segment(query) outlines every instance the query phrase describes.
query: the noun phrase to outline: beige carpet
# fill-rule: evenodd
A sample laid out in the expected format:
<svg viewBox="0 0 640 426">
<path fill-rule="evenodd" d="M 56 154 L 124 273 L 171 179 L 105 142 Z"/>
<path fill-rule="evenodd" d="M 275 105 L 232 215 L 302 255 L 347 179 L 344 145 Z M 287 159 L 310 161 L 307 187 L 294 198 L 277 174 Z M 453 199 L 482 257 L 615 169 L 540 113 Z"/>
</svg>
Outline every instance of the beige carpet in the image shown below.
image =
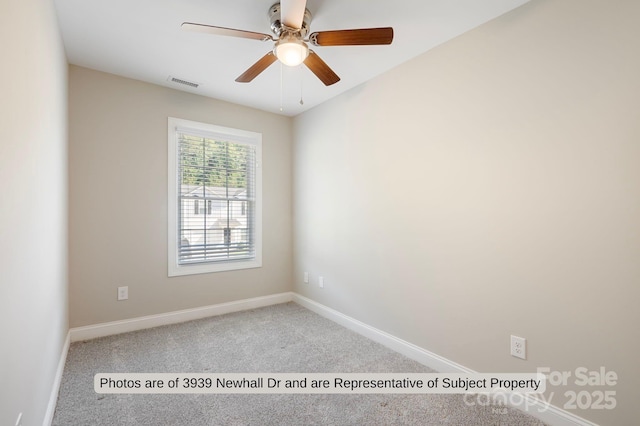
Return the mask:
<svg viewBox="0 0 640 426">
<path fill-rule="evenodd" d="M 269 307 L 82 342 L 73 343 L 69 350 L 53 425 L 131 425 L 142 426 L 181 425 L 423 425 L 544 425 L 541 422 L 516 410 L 499 406 L 470 406 L 464 403 L 462 395 L 401 395 L 397 394 L 353 395 L 228 395 L 130 395 L 96 394 L 93 389 L 93 378 L 96 373 L 289 373 L 370 373 L 375 372 L 428 373 L 433 371 L 405 357 L 292 303 Z"/>
</svg>

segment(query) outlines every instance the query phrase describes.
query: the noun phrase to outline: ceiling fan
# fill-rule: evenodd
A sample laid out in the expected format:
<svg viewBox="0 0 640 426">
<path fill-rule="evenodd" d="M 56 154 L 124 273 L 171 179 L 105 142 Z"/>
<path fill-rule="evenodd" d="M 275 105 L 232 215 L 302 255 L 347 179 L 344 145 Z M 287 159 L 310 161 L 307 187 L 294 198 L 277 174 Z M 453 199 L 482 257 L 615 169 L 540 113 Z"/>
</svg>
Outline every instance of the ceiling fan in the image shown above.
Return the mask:
<svg viewBox="0 0 640 426">
<path fill-rule="evenodd" d="M 270 7 L 268 13 L 275 38 L 267 34 L 188 22 L 182 23 L 182 28 L 186 30 L 207 33 L 216 35 L 237 37 L 257 40 L 265 42 L 271 41 L 275 42 L 273 50 L 265 55 L 238 77 L 235 81 L 243 83 L 250 82 L 277 60 L 288 66 L 296 66 L 302 63 L 308 68 L 327 86 L 337 83 L 341 79 L 313 50 L 309 49 L 308 43 L 314 46 L 380 45 L 387 45 L 393 42 L 393 27 L 354 29 L 314 32 L 307 37 L 311 20 L 311 14 L 306 7 L 306 0 L 282 0 Z"/>
</svg>

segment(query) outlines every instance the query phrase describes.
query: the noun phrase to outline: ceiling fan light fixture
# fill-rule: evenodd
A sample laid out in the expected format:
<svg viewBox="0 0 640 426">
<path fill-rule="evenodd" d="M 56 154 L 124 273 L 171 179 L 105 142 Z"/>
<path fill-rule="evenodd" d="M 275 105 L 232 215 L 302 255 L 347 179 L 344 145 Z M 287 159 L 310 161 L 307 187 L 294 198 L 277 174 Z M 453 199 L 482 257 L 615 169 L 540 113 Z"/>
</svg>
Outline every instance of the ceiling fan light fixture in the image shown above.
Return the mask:
<svg viewBox="0 0 640 426">
<path fill-rule="evenodd" d="M 287 37 L 279 40 L 276 44 L 274 49 L 276 57 L 284 64 L 288 66 L 298 66 L 306 59 L 309 53 L 308 46 L 303 41 L 293 37 Z"/>
</svg>

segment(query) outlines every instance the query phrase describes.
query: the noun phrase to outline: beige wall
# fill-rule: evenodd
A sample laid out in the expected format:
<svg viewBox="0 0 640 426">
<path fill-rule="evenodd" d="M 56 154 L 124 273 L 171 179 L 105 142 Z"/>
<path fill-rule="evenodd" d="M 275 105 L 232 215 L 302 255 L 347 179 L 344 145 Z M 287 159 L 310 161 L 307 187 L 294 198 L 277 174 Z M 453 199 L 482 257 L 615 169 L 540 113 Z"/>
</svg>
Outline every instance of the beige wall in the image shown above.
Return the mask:
<svg viewBox="0 0 640 426">
<path fill-rule="evenodd" d="M 638 363 L 640 311 L 640 93 L 640 3 L 632 1 L 535 1 L 425 54 L 294 119 L 294 263 L 295 291 L 362 321 L 475 370 L 485 372 L 530 372 L 539 367 L 572 371 L 580 365 L 594 370 L 603 366 L 618 373 L 617 410 L 573 411 L 578 415 L 607 424 L 632 424 L 640 415 L 635 397 L 640 380 Z M 509 334 L 528 338 L 528 359 L 524 361 L 509 356 Z M 564 389 L 556 388 L 552 404 L 564 406 Z M 303 271 L 311 272 L 311 285 L 302 283 Z M 325 276 L 325 289 L 317 287 L 318 275 Z"/>
<path fill-rule="evenodd" d="M 43 424 L 67 330 L 67 175 L 66 171 L 67 125 L 67 65 L 52 4 L 49 0 L 0 1 L 0 5 L 0 181 L 0 425 L 14 425 L 19 414 L 23 412 L 23 426 Z"/>
<path fill-rule="evenodd" d="M 70 106 L 70 325 L 74 327 L 232 301 L 290 291 L 292 262 L 291 243 L 291 119 L 285 117 L 71 65 L 69 98 Z M 263 267 L 256 269 L 167 278 L 167 120 L 169 116 L 263 133 Z M 129 286 L 129 301 L 116 301 L 117 286 Z"/>
</svg>

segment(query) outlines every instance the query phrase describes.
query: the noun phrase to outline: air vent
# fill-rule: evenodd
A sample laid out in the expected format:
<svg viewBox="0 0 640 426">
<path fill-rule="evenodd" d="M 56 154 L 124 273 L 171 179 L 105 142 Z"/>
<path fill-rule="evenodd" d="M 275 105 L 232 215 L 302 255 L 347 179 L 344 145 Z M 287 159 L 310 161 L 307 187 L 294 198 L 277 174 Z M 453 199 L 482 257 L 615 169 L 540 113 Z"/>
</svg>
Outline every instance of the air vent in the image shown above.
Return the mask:
<svg viewBox="0 0 640 426">
<path fill-rule="evenodd" d="M 167 80 L 171 82 L 180 84 L 195 88 L 198 88 L 200 85 L 200 83 L 191 82 L 186 80 L 177 78 L 170 76 L 169 76 Z"/>
</svg>

